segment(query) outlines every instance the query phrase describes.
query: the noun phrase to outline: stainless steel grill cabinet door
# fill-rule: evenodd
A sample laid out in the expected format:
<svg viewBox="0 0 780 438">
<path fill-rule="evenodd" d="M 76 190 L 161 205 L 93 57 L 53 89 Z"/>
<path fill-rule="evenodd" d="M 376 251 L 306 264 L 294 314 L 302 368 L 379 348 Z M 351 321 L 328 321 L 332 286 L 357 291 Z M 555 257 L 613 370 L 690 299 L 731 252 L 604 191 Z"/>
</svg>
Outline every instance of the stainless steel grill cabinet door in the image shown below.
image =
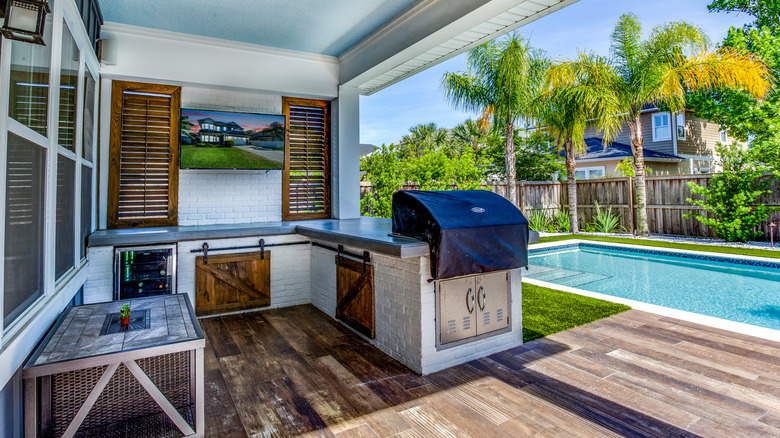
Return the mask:
<svg viewBox="0 0 780 438">
<path fill-rule="evenodd" d="M 477 307 L 475 310 L 476 317 L 477 335 L 483 334 L 506 328 L 509 324 L 509 289 L 508 276 L 507 271 L 476 276 L 475 288 Z"/>
<path fill-rule="evenodd" d="M 439 294 L 440 312 L 439 317 L 440 343 L 443 344 L 471 337 L 477 335 L 477 325 L 475 319 L 477 309 L 474 277 L 467 277 L 443 281 L 439 281 Z"/>
</svg>

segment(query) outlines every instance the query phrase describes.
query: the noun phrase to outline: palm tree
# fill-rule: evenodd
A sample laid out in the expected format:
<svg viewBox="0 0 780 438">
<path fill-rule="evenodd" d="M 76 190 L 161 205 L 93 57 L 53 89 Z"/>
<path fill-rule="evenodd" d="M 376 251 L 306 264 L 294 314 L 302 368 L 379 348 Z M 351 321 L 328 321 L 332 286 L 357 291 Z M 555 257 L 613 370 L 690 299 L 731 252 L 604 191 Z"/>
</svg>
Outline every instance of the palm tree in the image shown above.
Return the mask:
<svg viewBox="0 0 780 438">
<path fill-rule="evenodd" d="M 435 123 L 429 123 L 427 124 L 420 124 L 413 126 L 409 129 L 410 133 L 405 136 L 401 139 L 402 150 L 402 154 L 407 155 L 414 155 L 421 156 L 426 152 L 448 147 L 450 142 L 449 134 L 446 129 L 437 127 Z"/>
<path fill-rule="evenodd" d="M 578 233 L 577 194 L 575 172 L 575 157 L 585 152 L 584 132 L 588 123 L 595 123 L 603 129 L 604 143 L 609 143 L 620 130 L 620 109 L 618 100 L 612 91 L 615 74 L 604 58 L 591 54 L 580 54 L 576 61 L 557 65 L 550 68 L 545 76 L 547 85 L 546 90 L 537 101 L 536 111 L 544 127 L 556 140 L 558 149 L 564 148 L 567 174 L 570 226 L 570 232 Z"/>
<path fill-rule="evenodd" d="M 461 143 L 464 147 L 467 146 L 471 148 L 474 153 L 477 153 L 478 151 L 484 143 L 488 135 L 488 130 L 477 121 L 469 118 L 464 122 L 456 126 L 452 131 L 452 136 L 455 141 Z"/>
<path fill-rule="evenodd" d="M 643 236 L 649 235 L 647 220 L 645 188 L 645 172 L 641 112 L 646 104 L 663 105 L 672 112 L 684 111 L 686 91 L 696 91 L 724 87 L 741 89 L 757 97 L 763 96 L 770 85 L 766 66 L 759 60 L 747 54 L 727 49 L 708 51 L 709 39 L 703 30 L 687 22 L 673 22 L 653 27 L 647 39 L 642 39 L 641 25 L 635 14 L 622 15 L 611 36 L 612 65 L 614 73 L 614 81 L 606 81 L 619 103 L 621 116 L 628 124 L 636 174 L 635 185 L 637 212 L 637 234 Z M 561 63 L 559 71 L 563 73 L 580 69 L 581 59 Z M 567 73 L 551 77 L 550 85 L 555 87 L 567 84 L 571 77 Z"/>
<path fill-rule="evenodd" d="M 543 75 L 550 63 L 541 51 L 532 49 L 527 41 L 518 32 L 513 32 L 504 40 L 487 42 L 468 51 L 466 59 L 468 72 L 446 73 L 442 79 L 442 88 L 447 99 L 455 106 L 466 111 L 481 112 L 480 121 L 484 129 L 492 118 L 494 126 L 504 128 L 504 152 L 506 165 L 507 197 L 515 206 L 518 202 L 516 183 L 516 156 L 513 136 L 515 125 L 522 121 L 527 121 L 532 118 L 531 103 L 541 90 Z"/>
</svg>

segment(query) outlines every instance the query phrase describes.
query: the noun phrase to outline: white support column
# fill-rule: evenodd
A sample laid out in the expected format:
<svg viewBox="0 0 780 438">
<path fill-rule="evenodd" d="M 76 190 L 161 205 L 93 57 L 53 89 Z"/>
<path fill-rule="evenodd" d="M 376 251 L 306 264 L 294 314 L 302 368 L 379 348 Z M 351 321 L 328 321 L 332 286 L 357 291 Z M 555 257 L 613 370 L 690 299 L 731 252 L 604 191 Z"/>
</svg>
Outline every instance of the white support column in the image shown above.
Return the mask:
<svg viewBox="0 0 780 438">
<path fill-rule="evenodd" d="M 359 93 L 357 88 L 341 85 L 339 89 L 339 98 L 334 100 L 331 108 L 332 118 L 332 136 L 331 140 L 332 148 L 331 175 L 332 193 L 332 214 L 334 218 L 343 219 L 356 218 L 360 216 L 359 161 L 360 144 L 359 125 L 360 121 L 359 112 Z"/>
</svg>

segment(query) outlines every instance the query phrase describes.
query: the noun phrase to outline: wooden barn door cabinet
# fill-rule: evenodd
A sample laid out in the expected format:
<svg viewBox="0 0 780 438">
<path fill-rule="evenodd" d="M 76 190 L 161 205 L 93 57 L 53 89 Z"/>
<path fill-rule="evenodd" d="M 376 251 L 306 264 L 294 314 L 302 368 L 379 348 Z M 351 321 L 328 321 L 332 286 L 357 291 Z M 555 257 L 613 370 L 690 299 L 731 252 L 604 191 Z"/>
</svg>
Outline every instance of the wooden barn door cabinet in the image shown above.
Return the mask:
<svg viewBox="0 0 780 438">
<path fill-rule="evenodd" d="M 203 316 L 233 311 L 265 307 L 271 305 L 270 278 L 271 251 L 232 254 L 200 256 L 196 258 L 196 312 L 198 316 Z"/>
</svg>

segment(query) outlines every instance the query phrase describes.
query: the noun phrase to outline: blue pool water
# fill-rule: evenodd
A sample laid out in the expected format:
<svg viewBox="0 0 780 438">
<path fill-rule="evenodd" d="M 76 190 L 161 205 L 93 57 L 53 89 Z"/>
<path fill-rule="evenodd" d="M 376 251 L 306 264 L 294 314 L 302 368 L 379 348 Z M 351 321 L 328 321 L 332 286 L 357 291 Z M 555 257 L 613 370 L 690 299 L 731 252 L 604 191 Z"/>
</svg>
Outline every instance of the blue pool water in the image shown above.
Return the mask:
<svg viewBox="0 0 780 438">
<path fill-rule="evenodd" d="M 612 246 L 584 243 L 529 251 L 529 270 L 523 273 L 525 277 L 604 294 L 754 325 L 780 330 L 780 263 L 753 262 L 718 257 L 694 256 L 671 252 L 639 249 L 626 249 Z"/>
</svg>

